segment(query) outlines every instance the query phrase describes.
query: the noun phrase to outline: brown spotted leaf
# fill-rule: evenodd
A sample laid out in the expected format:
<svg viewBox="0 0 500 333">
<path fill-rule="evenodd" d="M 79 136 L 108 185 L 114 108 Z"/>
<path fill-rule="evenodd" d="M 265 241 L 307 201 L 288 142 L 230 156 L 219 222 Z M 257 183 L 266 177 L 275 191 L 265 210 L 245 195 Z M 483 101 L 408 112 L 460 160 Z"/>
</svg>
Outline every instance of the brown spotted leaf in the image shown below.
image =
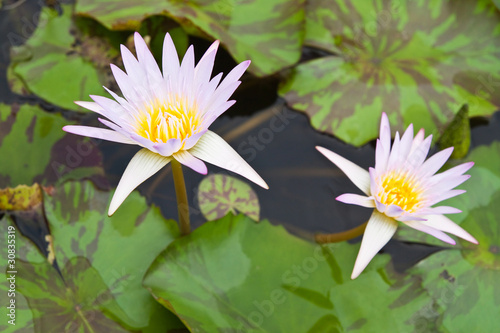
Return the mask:
<svg viewBox="0 0 500 333">
<path fill-rule="evenodd" d="M 199 185 L 198 194 L 198 202 L 201 211 L 205 218 L 210 221 L 224 217 L 229 212 L 235 214 L 241 212 L 256 221 L 259 220 L 260 207 L 257 196 L 250 186 L 246 183 L 233 177 L 222 174 L 216 174 L 205 177 Z"/>
<path fill-rule="evenodd" d="M 254 0 L 250 1 L 228 0 L 205 0 L 183 1 L 170 0 L 162 2 L 150 0 L 146 1 L 134 0 L 130 1 L 125 4 L 119 0 L 107 0 L 98 2 L 87 0 L 77 1 L 76 13 L 80 15 L 93 17 L 107 27 L 113 29 L 125 29 L 132 30 L 137 29 L 141 21 L 149 15 L 164 14 L 173 17 L 188 30 L 193 30 L 193 26 L 212 38 L 220 40 L 238 62 L 251 59 L 252 63 L 250 70 L 258 75 L 268 75 L 293 64 L 299 60 L 303 36 L 303 26 L 305 13 L 304 6 L 305 0 Z"/>
<path fill-rule="evenodd" d="M 396 2 L 388 0 L 376 1 L 337 0 L 333 1 L 313 0 L 307 2 L 306 44 L 335 54 L 303 63 L 294 69 L 280 89 L 280 93 L 294 109 L 307 112 L 315 129 L 335 135 L 350 144 L 358 146 L 378 137 L 378 124 L 382 111 L 388 113 L 391 123 L 400 131 L 412 122 L 417 128 L 424 128 L 430 133 L 442 130 L 464 104 L 469 104 L 471 116 L 492 114 L 500 105 L 500 39 L 496 36 L 500 28 L 500 13 L 492 4 L 490 0 L 436 1 L 425 0 L 421 1 Z"/>
</svg>

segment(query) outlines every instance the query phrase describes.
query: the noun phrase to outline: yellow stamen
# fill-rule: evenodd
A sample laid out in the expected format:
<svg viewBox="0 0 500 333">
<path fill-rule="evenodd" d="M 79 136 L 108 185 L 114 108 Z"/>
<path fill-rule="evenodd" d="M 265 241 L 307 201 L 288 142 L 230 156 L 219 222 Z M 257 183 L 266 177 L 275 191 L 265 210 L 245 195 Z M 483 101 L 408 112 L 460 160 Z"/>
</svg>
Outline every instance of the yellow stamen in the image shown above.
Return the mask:
<svg viewBox="0 0 500 333">
<path fill-rule="evenodd" d="M 184 99 L 176 98 L 174 103 L 167 104 L 156 101 L 152 104 L 145 106 L 140 115 L 136 119 L 136 133 L 141 136 L 155 142 L 161 143 L 173 138 L 183 140 L 197 133 L 201 130 L 201 117 L 196 111 L 196 105 L 191 105 Z"/>
<path fill-rule="evenodd" d="M 380 202 L 386 205 L 396 205 L 408 212 L 413 212 L 418 209 L 422 199 L 421 195 L 422 191 L 419 183 L 415 180 L 413 176 L 410 176 L 406 173 L 401 173 L 393 171 L 386 174 L 381 177 L 381 184 L 383 189 L 381 193 L 379 193 L 380 198 Z"/>
</svg>

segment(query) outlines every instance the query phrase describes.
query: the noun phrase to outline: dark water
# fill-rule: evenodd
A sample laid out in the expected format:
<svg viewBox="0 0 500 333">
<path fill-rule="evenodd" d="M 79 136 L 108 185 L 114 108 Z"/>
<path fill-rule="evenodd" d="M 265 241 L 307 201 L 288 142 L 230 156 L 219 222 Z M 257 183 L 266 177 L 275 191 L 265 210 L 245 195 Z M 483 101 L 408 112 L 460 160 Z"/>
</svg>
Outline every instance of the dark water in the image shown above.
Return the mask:
<svg viewBox="0 0 500 333">
<path fill-rule="evenodd" d="M 345 192 L 360 193 L 341 171 L 313 148 L 318 144 L 334 151 L 366 169 L 374 164 L 374 142 L 359 148 L 350 146 L 328 135 L 319 133 L 310 126 L 308 118 L 304 114 L 288 109 L 276 93 L 278 83 L 280 79 L 278 75 L 262 79 L 246 75 L 242 84 L 233 97 L 238 102 L 212 125 L 211 129 L 225 138 L 269 184 L 270 191 L 251 184 L 258 196 L 261 206 L 261 218 L 269 219 L 272 223 L 286 226 L 290 231 L 306 239 L 312 239 L 314 233 L 343 231 L 364 223 L 370 216 L 371 210 L 338 202 L 333 198 Z M 7 87 L 6 70 L 9 60 L 9 48 L 13 45 L 20 45 L 32 34 L 36 23 L 36 16 L 40 9 L 40 1 L 22 1 L 16 6 L 12 5 L 10 9 L 0 11 L 0 103 L 38 104 L 50 112 L 61 112 L 67 117 L 87 125 L 99 126 L 96 115 L 92 114 L 81 115 L 59 108 L 31 95 L 23 96 L 13 94 Z M 170 166 L 168 166 L 139 187 L 139 191 L 152 203 L 160 207 L 166 218 L 177 219 L 176 201 Z M 126 166 L 138 148 L 109 142 L 101 142 L 97 148 L 103 153 L 105 170 L 112 187 L 116 186 Z M 419 244 L 406 244 L 393 240 L 384 249 L 393 256 L 397 270 L 407 268 L 440 248 Z M 495 140 L 500 140 L 500 112 L 488 119 L 480 118 L 472 119 L 472 147 L 489 144 Z M 201 225 L 206 219 L 198 212 L 197 198 L 197 188 L 203 176 L 189 169 L 184 170 L 191 211 L 191 218 L 194 227 Z M 221 50 L 218 55 L 214 72 L 227 72 L 236 64 L 225 51 Z M 199 59 L 211 42 L 197 38 L 191 38 Z M 318 56 L 317 52 L 306 49 L 302 58 L 307 59 Z M 226 173 L 221 169 L 209 165 L 209 173 Z"/>
</svg>

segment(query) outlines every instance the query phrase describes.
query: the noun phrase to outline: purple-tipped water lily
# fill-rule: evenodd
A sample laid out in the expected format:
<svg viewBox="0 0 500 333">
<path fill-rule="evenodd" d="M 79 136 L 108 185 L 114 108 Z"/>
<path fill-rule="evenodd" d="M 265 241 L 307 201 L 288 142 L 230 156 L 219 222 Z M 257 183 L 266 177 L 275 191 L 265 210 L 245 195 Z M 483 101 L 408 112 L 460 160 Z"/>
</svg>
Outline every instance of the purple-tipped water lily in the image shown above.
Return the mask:
<svg viewBox="0 0 500 333">
<path fill-rule="evenodd" d="M 161 71 L 142 37 L 136 32 L 134 38 L 137 58 L 122 44 L 121 51 L 126 73 L 112 64 L 111 68 L 115 79 L 123 95 L 119 96 L 112 91 L 106 89 L 114 99 L 98 96 L 90 96 L 94 102 L 79 101 L 75 103 L 108 118 L 99 120 L 110 129 L 81 126 L 64 126 L 64 130 L 74 134 L 144 147 L 130 161 L 119 183 L 110 205 L 108 214 L 112 215 L 130 193 L 140 184 L 156 173 L 173 159 L 202 174 L 208 173 L 204 161 L 239 174 L 263 187 L 268 188 L 265 182 L 223 138 L 208 129 L 214 120 L 234 104 L 235 100 L 228 100 L 241 82 L 239 80 L 251 61 L 240 62 L 221 82 L 222 72 L 211 78 L 215 57 L 219 42 L 214 42 L 195 66 L 193 45 L 189 47 L 181 63 L 169 33 L 165 36 Z"/>
<path fill-rule="evenodd" d="M 453 147 L 445 149 L 426 160 L 432 142 L 432 134 L 425 138 L 423 129 L 414 136 L 412 123 L 400 139 L 398 131 L 391 149 L 391 132 L 387 115 L 383 112 L 380 128 L 380 137 L 377 141 L 375 166 L 367 171 L 337 154 L 322 147 L 315 147 L 345 173 L 348 177 L 366 196 L 348 193 L 335 198 L 344 203 L 375 208 L 367 224 L 351 278 L 356 278 L 365 268 L 371 260 L 396 232 L 399 221 L 414 229 L 427 233 L 447 243 L 455 244 L 455 242 L 446 232 L 477 244 L 477 240 L 443 214 L 461 213 L 459 209 L 447 206 L 433 206 L 441 201 L 461 194 L 466 191 L 453 189 L 471 177 L 463 174 L 473 166 L 473 162 L 465 163 L 438 174 L 435 173 L 445 164 L 453 151 Z"/>
</svg>

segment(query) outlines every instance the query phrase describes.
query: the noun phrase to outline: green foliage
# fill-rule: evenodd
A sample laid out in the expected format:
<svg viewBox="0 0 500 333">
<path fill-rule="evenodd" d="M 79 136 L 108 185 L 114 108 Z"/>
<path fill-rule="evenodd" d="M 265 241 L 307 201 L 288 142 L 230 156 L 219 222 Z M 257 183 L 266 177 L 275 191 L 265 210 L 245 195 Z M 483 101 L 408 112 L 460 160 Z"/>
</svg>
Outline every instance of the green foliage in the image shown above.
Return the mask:
<svg viewBox="0 0 500 333">
<path fill-rule="evenodd" d="M 46 194 L 44 208 L 51 232 L 52 248 L 57 266 L 42 260 L 18 257 L 16 264 L 17 271 L 16 282 L 18 294 L 26 298 L 32 311 L 34 327 L 37 331 L 50 332 L 61 332 L 70 329 L 78 331 L 99 332 L 105 331 L 122 332 L 141 330 L 155 331 L 182 328 L 182 324 L 170 313 L 158 304 L 141 284 L 144 273 L 155 257 L 179 234 L 175 221 L 164 221 L 158 208 L 148 208 L 144 199 L 135 192 L 131 194 L 122 210 L 109 219 L 106 214 L 110 193 L 97 190 L 90 182 L 68 182 L 53 190 L 51 195 Z M 20 245 L 26 242 L 18 231 L 17 236 Z"/>
<path fill-rule="evenodd" d="M 258 75 L 269 75 L 297 62 L 300 57 L 303 35 L 303 27 L 305 15 L 305 0 L 254 0 L 250 1 L 222 0 L 211 1 L 203 0 L 198 0 L 186 2 L 171 0 L 160 2 L 152 0 L 128 2 L 126 7 L 121 0 L 107 0 L 98 2 L 86 0 L 77 1 L 76 14 L 92 17 L 111 29 L 137 29 L 141 21 L 148 16 L 156 14 L 165 14 L 176 20 L 187 30 L 191 32 L 210 36 L 215 39 L 220 39 L 223 44 L 238 62 L 251 59 L 253 63 L 249 70 Z"/>
<path fill-rule="evenodd" d="M 74 100 L 87 100 L 90 94 L 105 94 L 102 84 L 106 81 L 100 75 L 97 67 L 98 59 L 94 59 L 96 55 L 105 58 L 106 67 L 110 64 L 107 52 L 116 56 L 117 52 L 108 46 L 104 47 L 94 40 L 85 39 L 81 36 L 75 36 L 76 32 L 72 19 L 72 5 L 62 5 L 62 15 L 58 17 L 57 10 L 46 7 L 42 9 L 40 22 L 37 28 L 25 45 L 13 49 L 14 56 L 12 60 L 12 72 L 26 87 L 28 91 L 35 94 L 49 102 L 67 109 L 86 111 L 74 104 Z"/>
<path fill-rule="evenodd" d="M 311 123 L 316 129 L 332 134 L 349 143 L 358 146 L 378 136 L 378 122 L 382 111 L 388 112 L 391 123 L 400 131 L 411 123 L 430 132 L 441 131 L 463 104 L 468 103 L 471 116 L 492 114 L 500 105 L 495 93 L 500 75 L 500 62 L 497 55 L 500 49 L 500 40 L 496 36 L 500 28 L 500 14 L 489 0 L 441 1 L 358 1 L 344 0 L 328 1 L 314 0 L 307 3 L 306 35 L 305 44 L 336 54 L 300 64 L 292 70 L 288 80 L 281 86 L 280 93 L 293 108 L 306 112 L 311 117 Z"/>
<path fill-rule="evenodd" d="M 224 217 L 229 212 L 235 214 L 239 212 L 243 213 L 258 222 L 259 218 L 260 208 L 257 196 L 253 190 L 248 184 L 233 177 L 222 174 L 206 176 L 199 185 L 198 196 L 198 202 L 202 213 L 206 219 L 210 221 Z"/>
<path fill-rule="evenodd" d="M 145 278 L 144 283 L 162 304 L 176 313 L 190 330 L 204 332 L 230 331 L 249 332 L 336 332 L 349 329 L 363 331 L 382 331 L 390 328 L 402 332 L 411 330 L 413 314 L 430 303 L 430 299 L 418 288 L 409 289 L 409 284 L 397 286 L 398 276 L 393 273 L 386 256 L 377 256 L 360 279 L 351 282 L 350 275 L 358 247 L 346 243 L 333 245 L 321 246 L 304 241 L 289 234 L 281 227 L 273 227 L 266 220 L 257 224 L 247 217 L 228 215 L 222 219 L 206 223 L 188 236 L 175 240 L 154 262 Z"/>
</svg>

